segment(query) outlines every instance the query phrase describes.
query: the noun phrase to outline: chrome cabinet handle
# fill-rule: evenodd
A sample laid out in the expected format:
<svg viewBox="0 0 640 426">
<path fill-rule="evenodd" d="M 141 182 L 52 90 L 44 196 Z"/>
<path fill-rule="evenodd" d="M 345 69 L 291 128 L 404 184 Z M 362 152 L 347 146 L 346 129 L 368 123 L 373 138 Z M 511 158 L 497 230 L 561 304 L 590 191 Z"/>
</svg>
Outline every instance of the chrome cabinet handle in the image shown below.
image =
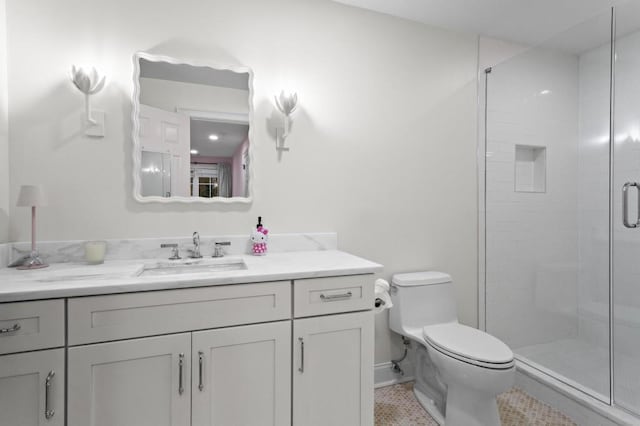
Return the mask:
<svg viewBox="0 0 640 426">
<path fill-rule="evenodd" d="M 339 300 L 349 298 L 351 298 L 353 294 L 351 293 L 353 292 L 349 291 L 348 292 L 340 294 L 327 295 L 323 294 L 320 295 L 320 299 L 323 301 L 328 301 Z"/>
<path fill-rule="evenodd" d="M 298 369 L 299 372 L 303 373 L 304 371 L 304 341 L 302 337 L 299 337 L 298 339 L 300 343 L 301 353 L 301 357 L 300 366 Z"/>
<path fill-rule="evenodd" d="M 5 334 L 15 332 L 20 330 L 21 328 L 21 326 L 18 322 L 11 327 L 9 328 L 4 328 L 0 329 L 0 334 Z"/>
<path fill-rule="evenodd" d="M 180 353 L 179 356 L 179 393 L 181 396 L 184 392 L 183 380 L 184 360 L 184 353 Z"/>
<path fill-rule="evenodd" d="M 622 208 L 623 214 L 623 223 L 625 227 L 630 228 L 637 228 L 640 224 L 640 183 L 636 182 L 627 182 L 623 185 L 622 192 L 623 204 Z M 629 222 L 628 213 L 628 195 L 630 187 L 635 187 L 638 192 L 638 206 L 636 222 L 632 223 Z"/>
<path fill-rule="evenodd" d="M 204 387 L 203 380 L 203 373 L 204 353 L 201 351 L 198 352 L 199 360 L 199 383 L 198 387 L 200 391 L 203 391 Z"/>
<path fill-rule="evenodd" d="M 51 384 L 52 380 L 56 373 L 52 370 L 48 374 L 45 381 L 45 418 L 48 420 L 52 418 L 55 414 L 55 409 L 50 408 L 51 398 Z"/>
</svg>

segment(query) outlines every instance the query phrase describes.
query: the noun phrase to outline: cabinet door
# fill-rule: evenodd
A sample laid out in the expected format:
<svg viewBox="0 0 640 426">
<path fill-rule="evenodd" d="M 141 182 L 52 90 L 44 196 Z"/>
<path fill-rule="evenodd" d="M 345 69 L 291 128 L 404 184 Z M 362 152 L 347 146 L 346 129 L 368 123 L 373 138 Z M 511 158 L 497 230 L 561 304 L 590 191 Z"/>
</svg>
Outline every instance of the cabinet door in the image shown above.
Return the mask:
<svg viewBox="0 0 640 426">
<path fill-rule="evenodd" d="M 68 426 L 190 426 L 190 379 L 191 333 L 180 334 L 74 347 L 68 349 Z"/>
<path fill-rule="evenodd" d="M 293 403 L 293 426 L 314 426 L 373 425 L 373 354 L 374 332 L 373 313 L 368 311 L 359 313 L 326 316 L 294 320 Z"/>
<path fill-rule="evenodd" d="M 0 425 L 25 426 L 62 426 L 64 422 L 64 349 L 59 349 L 0 356 Z"/>
<path fill-rule="evenodd" d="M 193 371 L 192 412 L 193 426 L 227 425 L 242 426 L 291 425 L 291 321 L 279 322 L 227 328 L 193 333 L 193 344 L 192 359 Z"/>
</svg>

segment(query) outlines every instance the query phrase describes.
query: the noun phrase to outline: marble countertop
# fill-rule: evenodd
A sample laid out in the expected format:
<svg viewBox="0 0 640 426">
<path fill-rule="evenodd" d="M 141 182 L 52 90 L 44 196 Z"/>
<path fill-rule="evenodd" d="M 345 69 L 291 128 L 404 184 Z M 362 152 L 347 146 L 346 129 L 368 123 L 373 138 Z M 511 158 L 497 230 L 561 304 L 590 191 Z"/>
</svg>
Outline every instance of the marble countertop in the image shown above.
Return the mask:
<svg viewBox="0 0 640 426">
<path fill-rule="evenodd" d="M 193 272 L 177 274 L 147 276 L 139 275 L 145 266 L 158 262 L 167 262 L 167 259 L 112 260 L 100 265 L 89 265 L 81 263 L 58 263 L 44 269 L 28 271 L 6 268 L 0 269 L 0 302 L 7 302 L 95 295 L 219 285 L 360 274 L 373 273 L 382 271 L 382 265 L 336 250 L 273 253 L 263 256 L 240 255 L 224 257 L 228 261 L 245 261 L 246 269 L 221 271 Z"/>
</svg>

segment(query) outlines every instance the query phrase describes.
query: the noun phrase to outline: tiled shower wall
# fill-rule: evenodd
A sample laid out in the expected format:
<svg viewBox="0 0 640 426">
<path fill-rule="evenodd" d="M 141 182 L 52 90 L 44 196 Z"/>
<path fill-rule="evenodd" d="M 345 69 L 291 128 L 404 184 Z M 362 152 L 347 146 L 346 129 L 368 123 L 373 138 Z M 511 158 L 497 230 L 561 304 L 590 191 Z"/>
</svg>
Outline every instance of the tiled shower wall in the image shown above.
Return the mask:
<svg viewBox="0 0 640 426">
<path fill-rule="evenodd" d="M 578 174 L 578 59 L 576 55 L 549 49 L 532 49 L 494 67 L 488 79 L 486 195 L 487 258 L 486 267 L 486 329 L 515 348 L 577 336 L 577 302 L 578 226 L 576 222 Z M 546 147 L 546 192 L 515 192 L 516 145 Z"/>
</svg>

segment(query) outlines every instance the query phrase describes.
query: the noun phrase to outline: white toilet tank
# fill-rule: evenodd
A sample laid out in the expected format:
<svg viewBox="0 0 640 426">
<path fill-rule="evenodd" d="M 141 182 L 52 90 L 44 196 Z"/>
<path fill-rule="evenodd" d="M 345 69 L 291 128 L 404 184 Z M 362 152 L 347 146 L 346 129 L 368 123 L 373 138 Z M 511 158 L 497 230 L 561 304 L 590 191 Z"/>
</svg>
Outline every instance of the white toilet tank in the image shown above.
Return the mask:
<svg viewBox="0 0 640 426">
<path fill-rule="evenodd" d="M 390 328 L 397 333 L 407 336 L 409 331 L 419 329 L 421 334 L 422 328 L 428 325 L 458 321 L 456 305 L 451 277 L 445 273 L 433 271 L 425 272 L 404 273 L 393 275 L 391 297 L 393 305 L 390 310 L 389 317 Z"/>
</svg>

